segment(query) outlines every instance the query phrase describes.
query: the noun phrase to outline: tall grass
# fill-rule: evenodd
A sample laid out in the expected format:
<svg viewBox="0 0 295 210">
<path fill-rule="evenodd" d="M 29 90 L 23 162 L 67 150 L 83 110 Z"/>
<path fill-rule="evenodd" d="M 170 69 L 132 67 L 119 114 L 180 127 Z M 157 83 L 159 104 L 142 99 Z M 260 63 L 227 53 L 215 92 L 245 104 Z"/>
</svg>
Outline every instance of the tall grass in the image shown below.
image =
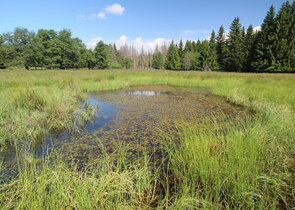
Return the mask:
<svg viewBox="0 0 295 210">
<path fill-rule="evenodd" d="M 63 127 L 59 120 L 71 119 L 71 113 L 78 108 L 79 100 L 75 100 L 87 92 L 95 92 L 100 90 L 119 89 L 128 86 L 159 84 L 190 87 L 206 87 L 216 94 L 224 97 L 231 103 L 244 106 L 256 115 L 248 118 L 245 123 L 233 125 L 230 122 L 220 127 L 214 122 L 208 124 L 204 129 L 192 124 L 179 126 L 178 138 L 164 134 L 163 145 L 167 157 L 155 165 L 147 154 L 130 164 L 125 158 L 124 146 L 116 158 L 106 155 L 94 161 L 83 171 L 68 167 L 68 162 L 60 159 L 44 159 L 41 164 L 32 162 L 21 170 L 18 178 L 0 185 L 0 207 L 5 208 L 74 208 L 81 209 L 104 208 L 175 208 L 180 209 L 199 208 L 218 209 L 222 208 L 265 209 L 295 209 L 295 116 L 294 112 L 295 102 L 295 75 L 279 74 L 238 74 L 193 72 L 113 70 L 107 71 L 4 71 L 0 72 L 0 112 L 1 136 L 9 135 L 9 126 L 16 136 L 28 136 L 27 128 L 33 129 L 29 119 L 53 119 L 46 124 L 50 126 Z M 15 122 L 9 124 L 7 118 Z M 69 104 L 71 108 L 64 108 Z"/>
</svg>

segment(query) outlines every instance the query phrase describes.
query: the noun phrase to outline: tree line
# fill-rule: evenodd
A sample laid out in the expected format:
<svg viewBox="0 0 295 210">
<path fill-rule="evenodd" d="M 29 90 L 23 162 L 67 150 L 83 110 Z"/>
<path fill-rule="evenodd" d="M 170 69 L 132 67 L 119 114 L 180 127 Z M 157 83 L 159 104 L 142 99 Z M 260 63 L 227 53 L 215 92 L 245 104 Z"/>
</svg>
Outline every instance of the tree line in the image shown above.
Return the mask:
<svg viewBox="0 0 295 210">
<path fill-rule="evenodd" d="M 73 38 L 71 31 L 66 29 L 59 31 L 41 29 L 36 33 L 24 28 L 15 28 L 13 32 L 3 33 L 0 36 L 0 68 L 17 67 L 23 66 L 27 69 L 32 68 L 61 69 L 73 69 L 86 68 L 90 69 L 135 68 L 143 69 L 150 68 L 159 69 L 164 68 L 170 70 L 213 70 L 244 72 L 291 72 L 295 71 L 295 0 L 291 5 L 288 1 L 283 3 L 280 9 L 276 14 L 273 6 L 271 6 L 261 26 L 261 30 L 254 31 L 252 24 L 246 29 L 241 25 L 239 17 L 236 17 L 231 24 L 229 33 L 225 33 L 224 27 L 220 26 L 217 35 L 213 29 L 209 40 L 200 40 L 196 41 L 186 40 L 185 45 L 181 39 L 177 44 L 173 40 L 168 47 L 164 44 L 161 46 L 156 46 L 154 52 L 147 52 L 142 48 L 140 53 L 133 46 L 123 45 L 118 50 L 115 44 L 106 44 L 102 41 L 98 42 L 94 49 L 88 49 L 84 43 L 78 38 Z"/>
</svg>

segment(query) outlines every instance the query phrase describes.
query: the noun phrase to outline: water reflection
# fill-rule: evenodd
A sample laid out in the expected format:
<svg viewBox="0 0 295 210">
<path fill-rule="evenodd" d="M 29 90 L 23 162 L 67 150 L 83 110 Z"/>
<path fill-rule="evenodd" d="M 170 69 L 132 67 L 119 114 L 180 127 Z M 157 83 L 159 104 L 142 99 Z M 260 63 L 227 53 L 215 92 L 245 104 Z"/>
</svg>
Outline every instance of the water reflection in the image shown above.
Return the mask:
<svg viewBox="0 0 295 210">
<path fill-rule="evenodd" d="M 128 94 L 131 95 L 147 96 L 157 96 L 161 95 L 161 92 L 157 91 L 129 91 Z"/>
</svg>

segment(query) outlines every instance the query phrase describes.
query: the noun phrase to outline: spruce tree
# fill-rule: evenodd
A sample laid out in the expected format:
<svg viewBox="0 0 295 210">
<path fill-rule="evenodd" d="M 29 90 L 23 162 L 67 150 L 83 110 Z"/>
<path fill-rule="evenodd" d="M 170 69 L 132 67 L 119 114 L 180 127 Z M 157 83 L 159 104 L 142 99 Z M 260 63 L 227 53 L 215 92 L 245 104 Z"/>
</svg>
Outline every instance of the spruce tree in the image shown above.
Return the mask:
<svg viewBox="0 0 295 210">
<path fill-rule="evenodd" d="M 270 40 L 272 44 L 271 48 L 273 53 L 274 58 L 272 61 L 271 65 L 268 69 L 272 71 L 287 71 L 290 69 L 289 60 L 289 42 L 288 44 L 290 26 L 291 22 L 291 6 L 288 0 L 287 2 L 283 4 L 276 17 L 274 21 L 274 29 L 273 33 L 270 34 Z"/>
<path fill-rule="evenodd" d="M 171 70 L 179 70 L 181 67 L 180 58 L 179 56 L 177 47 L 174 45 L 174 41 L 172 41 L 168 49 L 166 59 L 165 68 Z"/>
<path fill-rule="evenodd" d="M 158 51 L 158 53 L 157 51 L 154 55 L 153 53 L 152 63 L 152 67 L 155 69 L 159 69 L 163 67 L 164 63 L 164 59 L 162 53 Z"/>
<path fill-rule="evenodd" d="M 184 56 L 184 48 L 182 39 L 181 38 L 179 44 L 178 48 L 178 52 L 180 59 L 182 69 L 183 68 L 183 64 L 184 60 L 183 62 Z"/>
<path fill-rule="evenodd" d="M 272 47 L 271 34 L 275 33 L 274 32 L 274 21 L 275 13 L 274 8 L 275 7 L 271 6 L 265 18 L 261 27 L 261 31 L 257 32 L 257 37 L 254 42 L 255 49 L 254 50 L 253 62 L 251 62 L 251 66 L 253 70 L 258 71 L 267 71 L 272 65 L 272 63 L 275 63 Z"/>
<path fill-rule="evenodd" d="M 226 56 L 226 70 L 229 71 L 242 71 L 243 67 L 244 53 L 244 47 L 243 43 L 242 30 L 240 22 L 239 17 L 236 17 L 233 21 L 231 25 L 230 30 L 229 37 L 227 41 L 228 45 L 228 52 Z"/>
<path fill-rule="evenodd" d="M 295 0 L 294 0 L 292 4 L 291 10 L 290 25 L 289 33 L 288 38 L 288 42 L 289 46 L 288 53 L 289 57 L 288 58 L 288 62 L 290 66 L 290 71 L 295 71 Z"/>
<path fill-rule="evenodd" d="M 246 33 L 245 38 L 245 42 L 244 40 L 245 46 L 245 57 L 244 70 L 245 72 L 250 71 L 252 71 L 251 66 L 251 62 L 253 61 L 254 51 L 254 45 L 255 37 L 254 30 L 252 25 L 249 25 L 249 26 Z"/>
<path fill-rule="evenodd" d="M 218 64 L 220 69 L 225 70 L 225 61 L 227 50 L 226 40 L 225 36 L 225 32 L 223 26 L 221 25 L 219 29 L 218 34 L 216 40 L 217 44 L 216 46 L 217 58 Z"/>
<path fill-rule="evenodd" d="M 213 70 L 217 70 L 218 68 L 217 54 L 216 49 L 216 42 L 215 31 L 213 30 L 211 34 L 210 40 L 209 43 L 209 51 L 208 66 Z"/>
<path fill-rule="evenodd" d="M 189 40 L 187 40 L 185 45 L 184 50 L 186 52 L 192 52 L 193 51 L 192 42 Z"/>
</svg>

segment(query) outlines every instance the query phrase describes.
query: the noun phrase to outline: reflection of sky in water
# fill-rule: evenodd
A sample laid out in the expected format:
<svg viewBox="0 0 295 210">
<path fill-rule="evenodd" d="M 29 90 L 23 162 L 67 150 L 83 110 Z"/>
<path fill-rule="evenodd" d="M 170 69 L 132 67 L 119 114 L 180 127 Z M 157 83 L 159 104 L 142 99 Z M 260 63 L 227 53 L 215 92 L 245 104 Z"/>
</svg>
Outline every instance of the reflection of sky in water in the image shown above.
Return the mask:
<svg viewBox="0 0 295 210">
<path fill-rule="evenodd" d="M 128 94 L 131 95 L 138 95 L 142 96 L 140 95 L 147 96 L 156 96 L 161 95 L 161 92 L 157 91 L 129 91 Z"/>
<path fill-rule="evenodd" d="M 84 129 L 87 131 L 97 130 L 100 128 L 105 126 L 110 123 L 114 118 L 116 111 L 116 106 L 112 104 L 103 102 L 99 99 L 98 95 L 92 94 L 93 95 L 89 95 L 88 102 L 88 103 L 90 106 L 94 106 L 98 108 L 98 111 L 95 117 L 94 121 L 91 121 L 87 123 Z"/>
</svg>

